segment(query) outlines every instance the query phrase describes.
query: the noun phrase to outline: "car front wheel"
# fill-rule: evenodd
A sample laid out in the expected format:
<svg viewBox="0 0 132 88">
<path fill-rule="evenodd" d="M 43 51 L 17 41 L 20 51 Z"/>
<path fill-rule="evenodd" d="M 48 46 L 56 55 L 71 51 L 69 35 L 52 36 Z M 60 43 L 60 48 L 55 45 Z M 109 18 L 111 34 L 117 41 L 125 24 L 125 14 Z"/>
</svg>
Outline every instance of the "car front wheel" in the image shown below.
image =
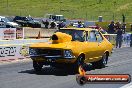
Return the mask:
<svg viewBox="0 0 132 88">
<path fill-rule="evenodd" d="M 108 57 L 108 56 L 105 52 L 104 55 L 103 54 L 102 59 L 96 62 L 93 62 L 92 64 L 94 69 L 95 68 L 101 68 L 105 67 L 106 63 L 107 65 Z"/>
</svg>

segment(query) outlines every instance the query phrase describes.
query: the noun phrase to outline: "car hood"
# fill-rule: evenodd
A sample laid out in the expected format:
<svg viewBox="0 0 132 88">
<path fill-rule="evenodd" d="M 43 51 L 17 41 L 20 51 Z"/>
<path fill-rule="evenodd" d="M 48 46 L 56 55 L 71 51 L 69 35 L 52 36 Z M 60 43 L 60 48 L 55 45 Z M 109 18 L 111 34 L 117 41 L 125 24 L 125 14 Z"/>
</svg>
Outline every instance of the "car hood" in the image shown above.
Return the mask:
<svg viewBox="0 0 132 88">
<path fill-rule="evenodd" d="M 54 44 L 50 41 L 45 43 L 39 43 L 33 44 L 29 47 L 32 48 L 47 48 L 45 49 L 49 48 L 62 49 L 68 48 L 67 47 L 68 43 L 62 43 Z"/>
<path fill-rule="evenodd" d="M 72 36 L 65 33 L 59 32 L 57 32 L 53 34 L 51 38 L 52 43 L 55 44 L 67 42 L 71 42 L 72 38 Z"/>
<path fill-rule="evenodd" d="M 70 35 L 64 33 L 58 32 L 54 34 L 53 35 L 49 41 L 50 42 L 42 43 L 36 43 L 31 45 L 30 48 L 70 48 L 71 43 L 72 41 L 71 42 L 72 38 Z"/>
<path fill-rule="evenodd" d="M 10 24 L 14 26 L 17 26 L 19 24 L 12 22 L 8 22 L 6 23 Z"/>
</svg>

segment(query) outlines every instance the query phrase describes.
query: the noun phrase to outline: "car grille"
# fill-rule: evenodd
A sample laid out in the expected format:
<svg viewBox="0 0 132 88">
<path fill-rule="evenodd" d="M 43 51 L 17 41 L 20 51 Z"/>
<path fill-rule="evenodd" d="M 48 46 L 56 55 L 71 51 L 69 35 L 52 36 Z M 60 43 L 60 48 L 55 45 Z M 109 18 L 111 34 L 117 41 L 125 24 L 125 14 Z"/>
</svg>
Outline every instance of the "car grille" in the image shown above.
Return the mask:
<svg viewBox="0 0 132 88">
<path fill-rule="evenodd" d="M 62 50 L 54 49 L 37 49 L 37 53 L 38 55 L 49 56 L 49 57 L 52 56 L 60 56 L 61 58 L 62 54 Z"/>
</svg>

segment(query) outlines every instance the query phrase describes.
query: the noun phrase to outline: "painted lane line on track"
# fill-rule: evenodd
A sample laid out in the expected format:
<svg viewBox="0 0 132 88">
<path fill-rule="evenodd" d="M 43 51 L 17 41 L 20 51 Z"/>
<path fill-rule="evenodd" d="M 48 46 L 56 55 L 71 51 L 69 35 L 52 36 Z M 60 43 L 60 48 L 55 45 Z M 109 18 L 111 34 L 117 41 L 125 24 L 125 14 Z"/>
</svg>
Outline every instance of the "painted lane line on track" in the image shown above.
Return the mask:
<svg viewBox="0 0 132 88">
<path fill-rule="evenodd" d="M 125 85 L 119 88 L 132 88 L 132 82 L 130 83 Z"/>
</svg>

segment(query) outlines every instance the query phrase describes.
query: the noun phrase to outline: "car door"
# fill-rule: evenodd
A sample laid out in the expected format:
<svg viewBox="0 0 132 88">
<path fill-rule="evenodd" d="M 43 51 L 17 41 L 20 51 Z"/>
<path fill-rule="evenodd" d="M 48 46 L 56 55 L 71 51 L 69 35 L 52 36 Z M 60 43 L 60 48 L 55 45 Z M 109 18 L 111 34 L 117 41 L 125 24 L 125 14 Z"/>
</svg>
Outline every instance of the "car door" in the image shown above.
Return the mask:
<svg viewBox="0 0 132 88">
<path fill-rule="evenodd" d="M 98 58 L 99 54 L 98 52 L 99 50 L 98 44 L 96 36 L 96 32 L 97 31 L 93 30 L 89 32 L 88 39 L 86 43 L 85 41 L 86 47 L 86 51 L 87 49 L 86 54 L 86 58 L 88 58 L 84 61 L 88 62 L 92 62 L 94 59 Z"/>
<path fill-rule="evenodd" d="M 102 57 L 103 53 L 104 55 L 105 49 L 105 43 L 103 38 L 100 32 L 99 31 L 95 31 L 96 36 L 98 45 L 98 52 L 97 50 L 98 57 Z"/>
</svg>

